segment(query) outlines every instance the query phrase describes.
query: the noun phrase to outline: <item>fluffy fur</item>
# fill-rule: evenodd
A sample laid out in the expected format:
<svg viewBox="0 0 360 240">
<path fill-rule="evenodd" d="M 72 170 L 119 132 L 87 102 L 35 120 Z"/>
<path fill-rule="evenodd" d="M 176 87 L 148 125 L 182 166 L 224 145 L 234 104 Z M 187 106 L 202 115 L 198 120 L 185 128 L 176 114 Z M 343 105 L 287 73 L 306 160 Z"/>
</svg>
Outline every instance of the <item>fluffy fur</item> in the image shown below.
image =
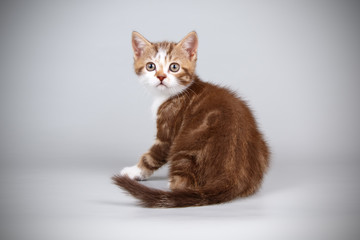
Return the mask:
<svg viewBox="0 0 360 240">
<path fill-rule="evenodd" d="M 137 165 L 132 167 L 123 169 L 120 174 L 113 177 L 114 183 L 138 199 L 144 207 L 178 207 L 199 206 L 226 202 L 239 197 L 244 197 L 254 194 L 259 188 L 269 164 L 269 151 L 267 145 L 257 127 L 255 119 L 246 104 L 236 94 L 229 90 L 200 80 L 195 73 L 197 57 L 198 38 L 195 32 L 190 33 L 178 43 L 170 42 L 151 43 L 138 33 L 133 31 L 132 38 L 132 44 L 134 52 L 134 68 L 141 81 L 155 96 L 153 108 L 157 121 L 157 133 L 155 142 L 148 152 L 143 155 Z M 165 163 L 169 163 L 170 191 L 164 191 L 146 187 L 135 180 L 144 180 Z"/>
</svg>

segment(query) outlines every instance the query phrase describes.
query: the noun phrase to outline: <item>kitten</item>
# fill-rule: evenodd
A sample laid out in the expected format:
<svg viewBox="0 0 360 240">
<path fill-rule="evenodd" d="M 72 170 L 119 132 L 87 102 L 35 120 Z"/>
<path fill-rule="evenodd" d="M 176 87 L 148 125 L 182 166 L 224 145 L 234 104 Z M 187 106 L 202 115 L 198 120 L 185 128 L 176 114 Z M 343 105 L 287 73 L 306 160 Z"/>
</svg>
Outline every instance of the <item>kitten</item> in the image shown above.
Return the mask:
<svg viewBox="0 0 360 240">
<path fill-rule="evenodd" d="M 164 207 L 162 208 L 197 206 L 221 203 L 226 202 L 238 197 L 245 197 L 253 194 L 259 189 L 265 172 L 269 164 L 269 151 L 267 145 L 257 127 L 255 119 L 246 104 L 233 92 L 221 87 L 201 81 L 195 73 L 195 69 L 197 58 L 198 38 L 196 32 L 191 32 L 178 43 L 168 42 L 151 43 L 138 33 L 132 32 L 132 45 L 134 52 L 134 68 L 141 81 L 155 96 L 153 110 L 157 118 L 157 133 L 155 142 L 148 152 L 143 155 L 137 165 L 124 168 L 120 174 L 113 177 L 114 183 L 138 199 L 143 206 L 148 207 Z M 144 180 L 165 163 L 169 163 L 170 191 L 166 191 L 150 188 L 140 184 L 135 180 Z"/>
</svg>

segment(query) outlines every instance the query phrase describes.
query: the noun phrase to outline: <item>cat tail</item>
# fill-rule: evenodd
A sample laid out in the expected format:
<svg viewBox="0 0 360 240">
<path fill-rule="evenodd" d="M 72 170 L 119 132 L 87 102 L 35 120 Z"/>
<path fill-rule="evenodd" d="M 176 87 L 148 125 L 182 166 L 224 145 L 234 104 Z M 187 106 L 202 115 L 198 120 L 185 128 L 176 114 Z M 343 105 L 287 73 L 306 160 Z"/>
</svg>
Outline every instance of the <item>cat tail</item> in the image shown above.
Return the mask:
<svg viewBox="0 0 360 240">
<path fill-rule="evenodd" d="M 192 190 L 180 190 L 166 191 L 158 189 L 148 187 L 126 176 L 115 175 L 111 178 L 117 186 L 126 191 L 134 197 L 140 200 L 140 205 L 151 208 L 171 208 L 182 207 L 199 206 L 215 204 L 226 202 L 231 200 L 235 198 L 233 188 L 214 190 L 216 189 L 205 189 L 200 192 Z"/>
</svg>

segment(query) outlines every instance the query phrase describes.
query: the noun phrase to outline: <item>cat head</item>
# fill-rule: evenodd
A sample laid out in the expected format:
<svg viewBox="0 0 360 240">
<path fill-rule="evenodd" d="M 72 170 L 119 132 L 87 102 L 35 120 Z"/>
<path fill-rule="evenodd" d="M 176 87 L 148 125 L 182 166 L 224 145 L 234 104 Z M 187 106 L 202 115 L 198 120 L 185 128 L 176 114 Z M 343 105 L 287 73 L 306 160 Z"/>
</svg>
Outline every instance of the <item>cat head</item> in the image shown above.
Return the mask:
<svg viewBox="0 0 360 240">
<path fill-rule="evenodd" d="M 192 84 L 195 74 L 197 55 L 198 40 L 196 32 L 191 32 L 187 35 L 178 43 L 172 42 L 161 42 L 153 43 L 144 38 L 141 34 L 134 32 L 132 34 L 132 45 L 134 52 L 134 66 L 135 72 L 139 77 L 141 82 L 152 92 L 157 95 L 172 96 L 179 94 Z"/>
</svg>

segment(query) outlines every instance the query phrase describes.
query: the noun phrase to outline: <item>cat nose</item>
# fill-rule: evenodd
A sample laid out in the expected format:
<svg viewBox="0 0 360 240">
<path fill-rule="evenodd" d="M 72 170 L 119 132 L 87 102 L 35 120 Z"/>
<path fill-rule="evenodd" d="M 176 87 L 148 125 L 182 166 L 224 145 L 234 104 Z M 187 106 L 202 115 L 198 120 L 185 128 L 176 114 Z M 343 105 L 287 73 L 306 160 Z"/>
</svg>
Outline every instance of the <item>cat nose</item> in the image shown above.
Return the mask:
<svg viewBox="0 0 360 240">
<path fill-rule="evenodd" d="M 160 81 L 161 83 L 166 77 L 166 75 L 157 75 L 157 77 Z"/>
</svg>

